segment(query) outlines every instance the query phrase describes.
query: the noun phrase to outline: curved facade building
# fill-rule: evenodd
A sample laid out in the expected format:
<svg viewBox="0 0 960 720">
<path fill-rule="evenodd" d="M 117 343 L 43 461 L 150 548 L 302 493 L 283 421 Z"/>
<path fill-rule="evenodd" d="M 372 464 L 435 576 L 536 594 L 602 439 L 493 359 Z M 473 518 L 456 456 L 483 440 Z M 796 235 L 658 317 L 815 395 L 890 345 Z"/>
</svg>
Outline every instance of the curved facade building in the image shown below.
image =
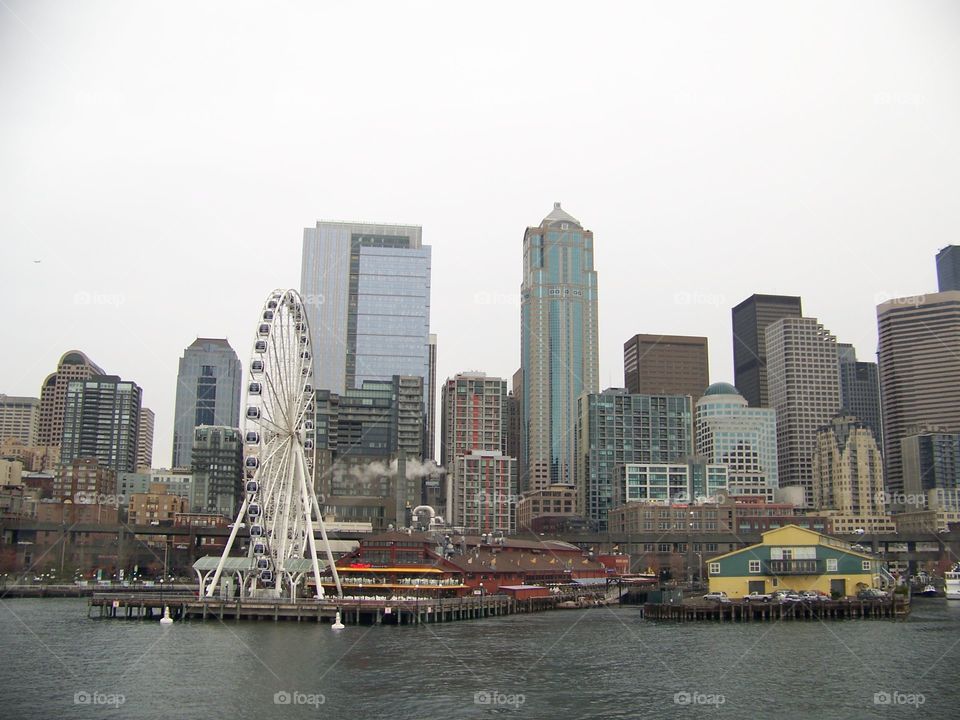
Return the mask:
<svg viewBox="0 0 960 720">
<path fill-rule="evenodd" d="M 727 490 L 730 495 L 760 497 L 772 503 L 774 491 L 778 486 L 778 467 L 776 421 L 776 411 L 769 408 L 752 407 L 733 385 L 726 383 L 716 383 L 709 386 L 697 403 L 695 411 L 696 441 L 696 454 L 709 462 L 726 465 L 728 469 Z"/>
<path fill-rule="evenodd" d="M 37 444 L 41 446 L 59 446 L 62 440 L 63 424 L 68 386 L 71 381 L 91 379 L 94 375 L 105 375 L 104 370 L 94 363 L 82 351 L 72 350 L 67 352 L 60 358 L 56 371 L 47 376 L 43 383 L 41 390 L 39 419 L 37 437 Z"/>
</svg>

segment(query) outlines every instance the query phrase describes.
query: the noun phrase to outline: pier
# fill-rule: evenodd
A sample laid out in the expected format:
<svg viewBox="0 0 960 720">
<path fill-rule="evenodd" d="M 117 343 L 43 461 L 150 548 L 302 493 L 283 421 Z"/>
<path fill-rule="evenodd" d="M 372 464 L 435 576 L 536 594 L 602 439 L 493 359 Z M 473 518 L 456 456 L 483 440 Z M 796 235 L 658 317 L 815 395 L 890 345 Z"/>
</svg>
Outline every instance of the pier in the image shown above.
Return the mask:
<svg viewBox="0 0 960 720">
<path fill-rule="evenodd" d="M 773 622 L 787 620 L 818 620 L 883 619 L 890 620 L 907 619 L 911 605 L 906 600 L 896 597 L 892 599 L 867 600 L 853 599 L 811 603 L 732 603 L 659 604 L 649 603 L 643 606 L 644 619 L 680 622 Z"/>
<path fill-rule="evenodd" d="M 166 606 L 174 620 L 215 621 L 255 620 L 260 621 L 332 622 L 337 612 L 341 612 L 341 622 L 354 625 L 395 624 L 406 625 L 467 620 L 556 609 L 560 604 L 576 599 L 569 595 L 555 595 L 518 600 L 505 595 L 494 595 L 412 600 L 386 600 L 367 598 L 353 598 L 291 601 L 263 599 L 222 600 L 218 598 L 198 598 L 195 594 L 142 593 L 95 593 L 88 602 L 88 617 L 99 619 L 159 620 Z"/>
</svg>

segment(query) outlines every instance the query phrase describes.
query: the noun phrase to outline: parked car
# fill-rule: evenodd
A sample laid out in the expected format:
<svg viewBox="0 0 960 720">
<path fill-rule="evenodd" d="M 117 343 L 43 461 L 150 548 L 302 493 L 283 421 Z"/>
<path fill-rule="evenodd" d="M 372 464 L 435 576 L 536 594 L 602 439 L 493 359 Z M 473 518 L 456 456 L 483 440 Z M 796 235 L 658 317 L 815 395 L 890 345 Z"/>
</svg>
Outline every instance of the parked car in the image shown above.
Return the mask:
<svg viewBox="0 0 960 720">
<path fill-rule="evenodd" d="M 793 590 L 778 590 L 774 595 L 774 599 L 781 604 L 801 602 L 803 601 L 802 596 L 797 592 Z"/>
<path fill-rule="evenodd" d="M 858 591 L 857 596 L 858 599 L 884 599 L 888 597 L 888 595 L 885 591 L 874 588 L 865 588 Z"/>
<path fill-rule="evenodd" d="M 803 600 L 809 602 L 820 602 L 829 601 L 831 598 L 827 595 L 818 591 L 812 590 L 808 590 L 801 593 L 800 594 Z"/>
<path fill-rule="evenodd" d="M 730 599 L 726 593 L 722 591 L 716 592 L 710 592 L 704 595 L 703 599 L 707 601 L 717 602 L 724 603 L 729 603 Z"/>
<path fill-rule="evenodd" d="M 744 602 L 769 602 L 773 599 L 773 595 L 768 593 L 756 592 L 751 592 L 744 596 Z"/>
</svg>

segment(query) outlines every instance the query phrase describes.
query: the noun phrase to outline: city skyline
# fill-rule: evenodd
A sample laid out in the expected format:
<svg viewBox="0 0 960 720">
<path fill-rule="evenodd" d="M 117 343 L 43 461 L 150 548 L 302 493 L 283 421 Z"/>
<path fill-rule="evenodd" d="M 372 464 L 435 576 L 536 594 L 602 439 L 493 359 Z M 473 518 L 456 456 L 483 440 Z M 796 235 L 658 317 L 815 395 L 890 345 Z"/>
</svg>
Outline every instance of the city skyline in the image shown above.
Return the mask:
<svg viewBox="0 0 960 720">
<path fill-rule="evenodd" d="M 308 31 L 317 17 L 286 23 L 281 13 L 229 28 L 204 24 L 205 41 L 176 54 L 156 37 L 130 47 L 121 37 L 122 17 L 63 8 L 64 25 L 54 24 L 36 5 L 16 9 L 24 24 L 2 28 L 0 80 L 9 91 L 12 111 L 0 119 L 0 152 L 9 211 L 0 215 L 4 244 L 0 281 L 16 315 L 40 314 L 58 321 L 21 329 L 19 352 L 1 360 L 8 395 L 37 397 L 45 372 L 67 349 L 80 349 L 109 371 L 138 382 L 156 418 L 155 459 L 170 456 L 177 357 L 191 337 L 226 337 L 242 359 L 248 357 L 263 294 L 275 287 L 299 287 L 302 228 L 321 218 L 417 224 L 433 246 L 431 331 L 440 337 L 438 380 L 470 368 L 509 379 L 519 365 L 520 229 L 558 199 L 585 220 L 601 242 L 594 265 L 605 283 L 600 308 L 600 389 L 621 384 L 623 343 L 637 332 L 708 336 L 711 380 L 733 382 L 729 309 L 753 293 L 802 295 L 805 313 L 819 318 L 867 361 L 876 359 L 876 304 L 887 298 L 934 292 L 937 287 L 935 254 L 956 238 L 960 212 L 951 201 L 960 167 L 940 161 L 959 150 L 960 98 L 950 68 L 960 65 L 960 49 L 936 16 L 882 8 L 861 19 L 858 51 L 852 55 L 846 38 L 821 34 L 825 8 L 800 8 L 774 46 L 745 10 L 691 25 L 684 55 L 646 28 L 640 41 L 608 18 L 587 18 L 583 50 L 594 59 L 589 74 L 574 55 L 543 57 L 523 41 L 528 26 L 561 33 L 574 19 L 567 9 L 516 8 L 510 25 L 488 16 L 456 40 L 417 23 L 412 49 L 385 74 L 382 64 L 362 57 L 350 82 L 325 68 L 350 50 L 346 35 L 335 37 L 317 57 Z M 593 112 L 533 123 L 545 102 L 579 92 Z M 246 111 L 250 87 L 229 82 L 210 98 L 208 80 L 250 76 L 265 96 L 260 114 Z M 204 48 L 231 46 L 284 47 L 284 54 L 209 56 Z M 379 94 L 399 107 L 387 129 L 366 102 Z M 357 147 L 397 173 L 373 174 L 351 149 Z M 358 11 L 342 7 L 330 19 L 347 26 L 364 21 Z M 110 40 L 95 46 L 84 41 L 93 19 Z M 797 93 L 782 93 L 782 72 L 800 73 Z M 824 44 L 800 67 L 794 59 L 809 40 Z M 717 48 L 725 34 L 741 40 L 732 54 Z M 464 61 L 474 53 L 499 58 L 492 65 Z M 666 17 L 685 24 L 678 8 L 661 8 Z M 668 75 L 655 71 L 665 56 L 675 64 Z M 368 32 L 386 42 L 389 22 Z M 510 172 L 513 167 L 540 167 L 540 175 Z M 637 273 L 648 264 L 655 270 L 637 284 Z M 891 49 L 888 28 L 897 28 L 897 47 Z M 238 161 L 242 171 L 225 175 L 223 169 Z M 388 18 L 410 21 L 397 7 Z M 419 106 L 429 92 L 438 104 Z M 455 60 L 437 67 L 438 54 Z M 848 158 L 838 174 L 835 157 Z"/>
<path fill-rule="evenodd" d="M 482 7 L 417 0 L 247 2 L 0 0 L 0 293 L 14 319 L 0 363 L 0 638 L 6 652 L 0 705 L 11 718 L 120 716 L 162 720 L 182 706 L 201 717 L 584 717 L 803 717 L 950 716 L 960 700 L 955 681 L 960 625 L 960 120 L 960 1 L 858 2 L 493 0 Z M 632 670 L 637 661 L 658 668 L 645 682 Z"/>
</svg>

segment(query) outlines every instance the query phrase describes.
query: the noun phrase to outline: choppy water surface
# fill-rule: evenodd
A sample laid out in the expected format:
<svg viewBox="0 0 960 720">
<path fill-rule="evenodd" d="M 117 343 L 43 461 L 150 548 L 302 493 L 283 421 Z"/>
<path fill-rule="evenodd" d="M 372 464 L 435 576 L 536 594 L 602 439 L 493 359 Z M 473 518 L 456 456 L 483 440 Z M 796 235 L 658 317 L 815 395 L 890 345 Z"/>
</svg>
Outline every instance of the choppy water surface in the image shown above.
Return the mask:
<svg viewBox="0 0 960 720">
<path fill-rule="evenodd" d="M 960 717 L 960 604 L 937 600 L 918 601 L 909 621 L 788 622 L 768 624 L 655 624 L 640 619 L 636 608 L 565 611 L 418 627 L 350 627 L 338 633 L 312 623 L 193 622 L 164 627 L 155 622 L 87 619 L 85 600 L 0 600 L 0 718 L 241 718 L 475 718 L 488 717 L 563 718 L 793 718 Z"/>
</svg>

